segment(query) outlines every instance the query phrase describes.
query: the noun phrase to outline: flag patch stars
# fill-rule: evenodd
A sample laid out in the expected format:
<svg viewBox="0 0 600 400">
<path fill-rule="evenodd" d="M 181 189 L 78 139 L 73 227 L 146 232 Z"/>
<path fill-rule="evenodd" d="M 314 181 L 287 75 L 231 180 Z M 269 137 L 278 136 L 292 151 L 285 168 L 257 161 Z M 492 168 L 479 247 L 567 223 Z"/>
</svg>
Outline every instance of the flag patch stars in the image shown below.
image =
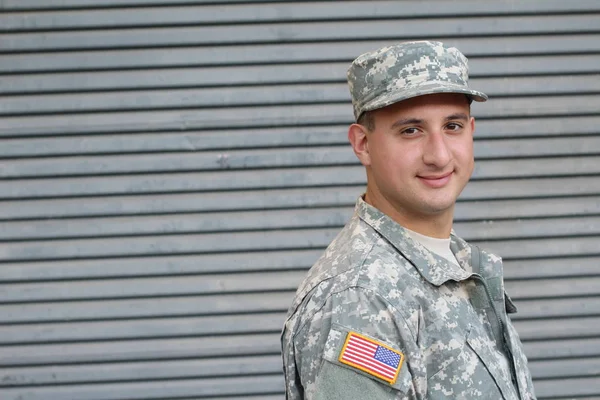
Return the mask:
<svg viewBox="0 0 600 400">
<path fill-rule="evenodd" d="M 395 383 L 401 368 L 404 358 L 403 354 L 383 344 L 361 335 L 355 332 L 349 332 L 339 357 L 339 361 L 344 364 L 351 366 L 385 381 L 391 384 Z"/>
</svg>

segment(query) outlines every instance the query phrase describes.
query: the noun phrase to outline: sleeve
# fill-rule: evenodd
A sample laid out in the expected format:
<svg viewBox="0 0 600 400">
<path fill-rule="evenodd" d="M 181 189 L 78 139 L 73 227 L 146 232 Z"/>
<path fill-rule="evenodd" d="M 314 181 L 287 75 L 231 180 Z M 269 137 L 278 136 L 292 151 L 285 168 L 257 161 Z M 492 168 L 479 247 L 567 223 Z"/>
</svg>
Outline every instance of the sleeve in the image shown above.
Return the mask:
<svg viewBox="0 0 600 400">
<path fill-rule="evenodd" d="M 420 382 L 426 382 L 425 373 L 416 339 L 416 332 L 406 321 L 405 316 L 372 290 L 358 287 L 353 287 L 334 294 L 328 298 L 324 305 L 301 326 L 294 338 L 294 344 L 298 371 L 306 400 L 365 399 L 383 400 L 392 399 L 420 399 L 425 398 Z"/>
</svg>

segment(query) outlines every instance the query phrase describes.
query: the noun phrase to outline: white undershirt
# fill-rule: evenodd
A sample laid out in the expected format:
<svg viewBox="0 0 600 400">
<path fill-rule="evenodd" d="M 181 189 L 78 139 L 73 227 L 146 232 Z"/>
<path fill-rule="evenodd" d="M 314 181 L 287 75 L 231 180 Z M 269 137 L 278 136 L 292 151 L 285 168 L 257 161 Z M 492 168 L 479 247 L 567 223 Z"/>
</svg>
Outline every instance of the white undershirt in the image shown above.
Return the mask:
<svg viewBox="0 0 600 400">
<path fill-rule="evenodd" d="M 459 265 L 454 255 L 450 249 L 450 245 L 451 239 L 449 238 L 445 239 L 426 236 L 411 230 L 405 228 L 410 237 L 414 240 L 418 242 L 430 251 L 447 260 L 455 265 Z"/>
</svg>

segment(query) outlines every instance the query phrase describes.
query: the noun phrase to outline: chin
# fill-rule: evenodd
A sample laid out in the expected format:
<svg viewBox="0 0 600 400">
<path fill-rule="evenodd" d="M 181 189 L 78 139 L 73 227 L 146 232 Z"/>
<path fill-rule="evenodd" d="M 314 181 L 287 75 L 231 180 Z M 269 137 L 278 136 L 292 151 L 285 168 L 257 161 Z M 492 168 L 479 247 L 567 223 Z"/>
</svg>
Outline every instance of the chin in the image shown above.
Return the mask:
<svg viewBox="0 0 600 400">
<path fill-rule="evenodd" d="M 450 209 L 452 209 L 455 203 L 455 200 L 449 199 L 448 200 L 433 202 L 423 202 L 423 207 L 422 207 L 426 214 L 433 214 L 431 215 L 440 214 L 446 212 Z"/>
</svg>

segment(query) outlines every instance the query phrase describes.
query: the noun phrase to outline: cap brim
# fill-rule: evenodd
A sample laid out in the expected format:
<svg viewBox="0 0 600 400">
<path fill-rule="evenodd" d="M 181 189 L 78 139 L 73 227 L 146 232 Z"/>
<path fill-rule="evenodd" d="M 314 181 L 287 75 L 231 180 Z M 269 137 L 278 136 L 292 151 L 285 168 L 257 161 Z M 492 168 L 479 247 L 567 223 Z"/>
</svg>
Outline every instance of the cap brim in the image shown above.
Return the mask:
<svg viewBox="0 0 600 400">
<path fill-rule="evenodd" d="M 395 103 L 412 98 L 425 95 L 441 93 L 452 93 L 463 94 L 475 101 L 479 102 L 483 102 L 487 101 L 488 97 L 485 93 L 467 88 L 465 86 L 453 84 L 448 82 L 428 82 L 427 84 L 411 87 L 413 88 L 402 88 L 395 92 L 391 92 L 386 96 L 376 96 L 375 100 L 366 104 L 362 108 L 362 113 L 382 108 Z M 357 119 L 361 116 L 359 115 Z"/>
</svg>

